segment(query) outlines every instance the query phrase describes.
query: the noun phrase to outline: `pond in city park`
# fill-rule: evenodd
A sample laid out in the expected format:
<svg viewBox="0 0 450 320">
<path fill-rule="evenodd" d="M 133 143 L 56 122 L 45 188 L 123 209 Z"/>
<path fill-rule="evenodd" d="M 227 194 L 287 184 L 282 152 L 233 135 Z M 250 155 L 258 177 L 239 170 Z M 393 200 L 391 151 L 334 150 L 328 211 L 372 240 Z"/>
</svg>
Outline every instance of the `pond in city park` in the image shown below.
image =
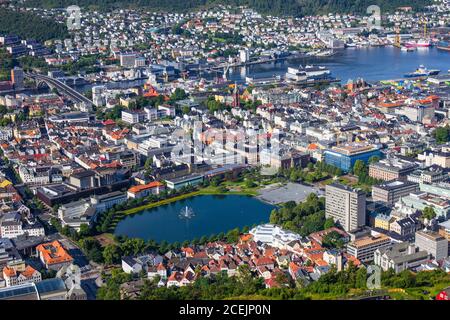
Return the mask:
<svg viewBox="0 0 450 320">
<path fill-rule="evenodd" d="M 157 207 L 144 210 L 140 212 L 126 217 L 119 222 L 115 230 L 115 234 L 135 238 L 141 238 L 145 240 L 153 240 L 160 242 L 164 240 L 170 243 L 176 241 L 181 242 L 215 234 L 224 233 L 237 227 L 241 228 L 255 224 L 265 223 L 269 222 L 270 212 L 276 207 L 261 201 L 251 196 L 239 195 L 200 195 L 181 200 Z M 180 213 L 186 213 L 186 207 L 188 208 L 187 212 L 191 213 L 189 218 L 183 217 Z"/>
</svg>

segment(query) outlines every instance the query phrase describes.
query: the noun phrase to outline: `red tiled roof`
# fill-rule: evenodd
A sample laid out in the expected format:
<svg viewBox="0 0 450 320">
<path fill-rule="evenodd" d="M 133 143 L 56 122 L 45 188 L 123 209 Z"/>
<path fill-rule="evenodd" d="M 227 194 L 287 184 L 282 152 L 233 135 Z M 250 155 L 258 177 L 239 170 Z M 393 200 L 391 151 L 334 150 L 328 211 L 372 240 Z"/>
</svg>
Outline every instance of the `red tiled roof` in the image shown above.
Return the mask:
<svg viewBox="0 0 450 320">
<path fill-rule="evenodd" d="M 35 269 L 30 266 L 27 266 L 23 272 L 21 274 L 27 278 L 31 278 L 36 271 Z"/>
<path fill-rule="evenodd" d="M 162 183 L 158 181 L 154 181 L 144 185 L 139 185 L 131 187 L 131 188 L 127 190 L 132 193 L 136 193 L 140 192 L 144 190 L 150 189 L 163 186 L 163 184 Z"/>
<path fill-rule="evenodd" d="M 54 242 L 41 244 L 36 247 L 36 249 L 42 256 L 46 264 L 56 264 L 66 262 L 72 262 L 73 259 L 56 239 Z"/>
<path fill-rule="evenodd" d="M 16 272 L 15 269 L 11 268 L 7 266 L 6 265 L 3 269 L 3 272 L 4 276 L 8 277 L 12 277 L 16 276 Z"/>
<path fill-rule="evenodd" d="M 115 123 L 115 121 L 111 119 L 110 119 L 103 121 L 102 124 L 105 125 L 114 125 Z"/>
<path fill-rule="evenodd" d="M 262 257 L 257 259 L 256 260 L 255 262 L 256 266 L 261 266 L 266 265 L 273 264 L 273 262 L 270 258 L 266 257 Z"/>
</svg>

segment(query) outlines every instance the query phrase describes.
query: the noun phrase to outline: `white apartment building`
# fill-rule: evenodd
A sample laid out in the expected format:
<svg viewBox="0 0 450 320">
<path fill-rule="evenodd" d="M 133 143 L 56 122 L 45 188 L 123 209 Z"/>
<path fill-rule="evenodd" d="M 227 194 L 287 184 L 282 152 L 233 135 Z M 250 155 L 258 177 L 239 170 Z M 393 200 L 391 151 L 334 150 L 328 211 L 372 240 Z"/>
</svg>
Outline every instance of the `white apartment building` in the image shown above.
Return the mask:
<svg viewBox="0 0 450 320">
<path fill-rule="evenodd" d="M 31 167 L 19 166 L 18 172 L 21 179 L 24 184 L 39 185 L 44 185 L 49 183 L 50 181 L 50 172 L 51 168 L 47 167 L 40 167 L 42 168 L 35 167 Z"/>
<path fill-rule="evenodd" d="M 425 166 L 437 165 L 443 168 L 449 168 L 450 166 L 450 153 L 448 152 L 436 152 L 426 151 L 423 153 L 418 155 L 418 160 L 425 161 Z"/>
<path fill-rule="evenodd" d="M 123 110 L 121 113 L 121 120 L 127 123 L 132 124 L 143 122 L 146 117 L 146 113 L 139 111 L 127 110 Z"/>
</svg>

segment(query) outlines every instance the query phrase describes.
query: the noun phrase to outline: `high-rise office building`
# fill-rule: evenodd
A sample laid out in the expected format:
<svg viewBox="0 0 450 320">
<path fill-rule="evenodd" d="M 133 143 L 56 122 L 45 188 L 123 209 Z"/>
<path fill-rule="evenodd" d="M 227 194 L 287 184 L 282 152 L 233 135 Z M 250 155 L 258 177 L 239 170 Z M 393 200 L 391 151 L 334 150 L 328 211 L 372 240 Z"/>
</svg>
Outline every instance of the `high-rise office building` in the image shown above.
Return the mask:
<svg viewBox="0 0 450 320">
<path fill-rule="evenodd" d="M 366 224 L 366 194 L 361 190 L 353 189 L 344 185 L 334 183 L 326 186 L 326 218 L 332 217 L 334 221 L 339 223 L 343 227 L 345 231 L 351 231 Z"/>
<path fill-rule="evenodd" d="M 15 90 L 18 90 L 23 89 L 24 85 L 24 73 L 23 69 L 18 67 L 14 67 L 11 71 L 11 80 Z"/>
<path fill-rule="evenodd" d="M 242 63 L 247 63 L 249 60 L 249 50 L 247 49 L 241 49 L 239 52 L 239 56 L 241 64 Z"/>
</svg>

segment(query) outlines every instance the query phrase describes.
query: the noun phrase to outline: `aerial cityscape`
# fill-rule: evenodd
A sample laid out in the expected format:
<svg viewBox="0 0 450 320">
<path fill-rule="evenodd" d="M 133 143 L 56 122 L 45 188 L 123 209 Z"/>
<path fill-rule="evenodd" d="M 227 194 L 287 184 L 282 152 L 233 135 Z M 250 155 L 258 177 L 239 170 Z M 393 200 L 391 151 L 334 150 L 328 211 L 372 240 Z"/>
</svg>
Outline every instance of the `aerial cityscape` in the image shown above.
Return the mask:
<svg viewBox="0 0 450 320">
<path fill-rule="evenodd" d="M 151 0 L 107 1 L 79 0 L 0 0 L 0 300 L 450 300 L 450 0 L 385 1 L 271 0 Z M 232 314 L 271 313 L 264 304 Z M 191 314 L 205 315 L 198 309 Z M 178 314 L 190 313 L 187 307 Z"/>
</svg>

